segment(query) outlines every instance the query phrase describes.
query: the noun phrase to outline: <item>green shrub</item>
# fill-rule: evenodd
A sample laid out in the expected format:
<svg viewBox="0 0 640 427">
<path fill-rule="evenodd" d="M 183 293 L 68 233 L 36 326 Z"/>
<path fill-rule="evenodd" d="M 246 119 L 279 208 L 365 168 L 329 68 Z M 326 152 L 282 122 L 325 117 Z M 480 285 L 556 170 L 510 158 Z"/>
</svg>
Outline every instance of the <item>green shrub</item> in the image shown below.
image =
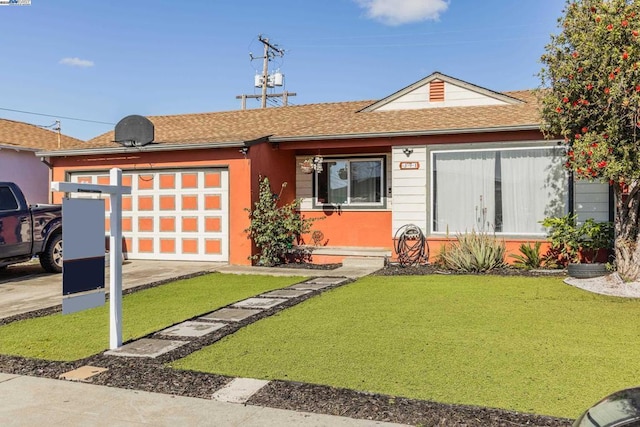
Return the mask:
<svg viewBox="0 0 640 427">
<path fill-rule="evenodd" d="M 505 266 L 505 258 L 506 248 L 504 242 L 500 242 L 488 233 L 471 231 L 470 233 L 461 234 L 457 234 L 457 241 L 450 244 L 448 248 L 445 245 L 441 246 L 436 262 L 446 268 L 454 271 L 465 272 L 484 272 Z"/>
<path fill-rule="evenodd" d="M 543 242 L 537 241 L 532 247 L 530 243 L 522 243 L 519 248 L 520 254 L 510 255 L 511 257 L 515 259 L 514 266 L 518 268 L 525 269 L 535 269 L 540 267 L 543 262 L 543 258 L 540 252 L 541 244 Z"/>
<path fill-rule="evenodd" d="M 245 209 L 249 214 L 251 222 L 249 228 L 245 230 L 253 240 L 260 253 L 250 257 L 259 265 L 272 266 L 283 262 L 287 254 L 292 248 L 296 240 L 301 234 L 308 233 L 314 220 L 303 218 L 298 211 L 300 200 L 296 199 L 286 205 L 278 206 L 280 195 L 272 193 L 269 179 L 260 177 L 259 190 L 259 200 L 255 202 L 253 210 Z M 286 182 L 282 184 L 282 188 L 286 187 Z"/>
<path fill-rule="evenodd" d="M 544 227 L 548 228 L 547 236 L 551 244 L 550 254 L 547 258 L 551 260 L 555 257 L 555 261 L 560 266 L 564 266 L 569 263 L 593 263 L 598 257 L 599 251 L 613 247 L 613 226 L 611 222 L 597 222 L 591 217 L 578 226 L 577 214 L 568 214 L 561 217 L 547 217 L 541 222 Z"/>
</svg>

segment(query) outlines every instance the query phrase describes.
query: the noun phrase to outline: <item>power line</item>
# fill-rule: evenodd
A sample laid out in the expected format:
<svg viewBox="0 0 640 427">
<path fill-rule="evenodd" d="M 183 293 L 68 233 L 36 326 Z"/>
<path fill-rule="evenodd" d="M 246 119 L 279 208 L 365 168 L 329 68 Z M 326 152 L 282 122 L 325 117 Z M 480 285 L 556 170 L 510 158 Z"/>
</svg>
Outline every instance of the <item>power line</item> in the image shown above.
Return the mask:
<svg viewBox="0 0 640 427">
<path fill-rule="evenodd" d="M 69 120 L 85 122 L 101 124 L 108 125 L 115 125 L 115 123 L 92 120 L 70 117 L 55 115 L 40 113 L 20 110 L 5 108 L 0 108 L 0 110 L 19 113 L 35 115 L 39 116 L 50 117 Z"/>
<path fill-rule="evenodd" d="M 404 43 L 382 44 L 337 44 L 331 45 L 323 44 L 313 45 L 315 44 L 293 46 L 299 48 L 314 48 L 319 47 L 335 49 L 338 48 L 387 48 L 410 47 L 443 46 L 467 44 L 488 43 L 515 41 L 520 41 L 548 39 L 549 36 L 540 36 L 529 36 L 510 38 L 480 39 L 451 41 L 423 42 L 419 42 L 415 43 L 411 42 Z"/>
<path fill-rule="evenodd" d="M 315 41 L 322 42 L 322 46 L 326 41 L 339 40 L 380 39 L 403 38 L 401 37 L 413 38 L 425 36 L 436 36 L 440 37 L 447 34 L 469 34 L 470 32 L 476 34 L 483 32 L 490 31 L 495 32 L 496 28 L 494 25 L 489 27 L 467 28 L 456 30 L 436 30 L 423 32 L 405 33 L 383 34 L 357 35 L 345 35 L 322 37 L 316 37 L 305 39 L 308 41 Z M 531 23 L 533 24 L 504 26 L 499 27 L 500 31 L 511 30 L 525 30 L 530 28 L 538 30 L 541 28 L 541 24 Z M 538 35 L 543 35 L 548 36 L 547 32 L 543 31 Z M 304 38 L 296 38 L 297 41 L 305 41 Z M 526 33 L 531 34 L 533 31 L 527 30 Z M 299 46 L 294 44 L 294 47 L 301 47 Z"/>
</svg>

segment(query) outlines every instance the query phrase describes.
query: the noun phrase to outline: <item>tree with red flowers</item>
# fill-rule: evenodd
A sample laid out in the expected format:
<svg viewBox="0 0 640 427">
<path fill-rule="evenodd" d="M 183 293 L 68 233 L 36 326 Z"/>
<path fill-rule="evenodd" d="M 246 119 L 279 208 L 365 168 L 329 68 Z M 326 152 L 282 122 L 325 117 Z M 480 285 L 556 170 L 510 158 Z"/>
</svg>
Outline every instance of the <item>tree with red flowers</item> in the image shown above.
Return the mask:
<svg viewBox="0 0 640 427">
<path fill-rule="evenodd" d="M 598 180 L 612 184 L 615 203 L 615 250 L 617 271 L 626 280 L 640 280 L 640 98 L 640 2 L 632 0 L 567 0 L 564 16 L 560 18 L 561 33 L 552 37 L 541 59 L 544 67 L 540 74 L 542 85 L 541 89 L 543 130 L 549 138 L 563 137 L 567 148 L 566 165 L 577 179 Z"/>
</svg>

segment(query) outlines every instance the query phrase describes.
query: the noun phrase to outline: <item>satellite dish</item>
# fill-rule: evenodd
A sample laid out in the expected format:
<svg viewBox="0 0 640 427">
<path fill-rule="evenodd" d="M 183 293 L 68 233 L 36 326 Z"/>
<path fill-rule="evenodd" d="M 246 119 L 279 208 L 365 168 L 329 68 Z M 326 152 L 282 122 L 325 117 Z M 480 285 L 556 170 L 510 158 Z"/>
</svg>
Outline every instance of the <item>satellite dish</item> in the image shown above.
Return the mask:
<svg viewBox="0 0 640 427">
<path fill-rule="evenodd" d="M 154 141 L 154 126 L 152 122 L 145 117 L 138 115 L 130 115 L 120 120 L 115 127 L 115 142 L 127 147 L 134 147 L 143 146 Z"/>
</svg>

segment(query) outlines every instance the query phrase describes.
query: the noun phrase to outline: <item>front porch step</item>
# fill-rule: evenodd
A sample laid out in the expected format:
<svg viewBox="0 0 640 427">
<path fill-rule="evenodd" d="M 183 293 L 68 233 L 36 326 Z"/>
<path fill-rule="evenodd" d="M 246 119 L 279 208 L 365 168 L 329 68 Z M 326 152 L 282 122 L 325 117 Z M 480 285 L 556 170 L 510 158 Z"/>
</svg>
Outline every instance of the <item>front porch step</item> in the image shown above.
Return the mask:
<svg viewBox="0 0 640 427">
<path fill-rule="evenodd" d="M 346 256 L 348 257 L 344 257 L 342 263 L 344 267 L 369 267 L 376 268 L 380 269 L 385 267 L 385 257 L 370 256 L 364 257 Z"/>
<path fill-rule="evenodd" d="M 307 251 L 314 255 L 342 256 L 347 257 L 363 257 L 361 258 L 369 257 L 380 258 L 391 257 L 391 250 L 386 248 L 368 247 L 344 246 L 322 246 L 300 245 L 295 247 L 296 249 L 300 250 Z"/>
<path fill-rule="evenodd" d="M 384 268 L 386 259 L 390 258 L 392 253 L 390 249 L 373 247 L 337 246 L 321 246 L 301 245 L 294 248 L 308 253 L 313 257 L 320 257 L 325 261 L 335 259 L 327 262 L 342 262 L 343 267 L 364 267 L 378 269 Z"/>
</svg>

